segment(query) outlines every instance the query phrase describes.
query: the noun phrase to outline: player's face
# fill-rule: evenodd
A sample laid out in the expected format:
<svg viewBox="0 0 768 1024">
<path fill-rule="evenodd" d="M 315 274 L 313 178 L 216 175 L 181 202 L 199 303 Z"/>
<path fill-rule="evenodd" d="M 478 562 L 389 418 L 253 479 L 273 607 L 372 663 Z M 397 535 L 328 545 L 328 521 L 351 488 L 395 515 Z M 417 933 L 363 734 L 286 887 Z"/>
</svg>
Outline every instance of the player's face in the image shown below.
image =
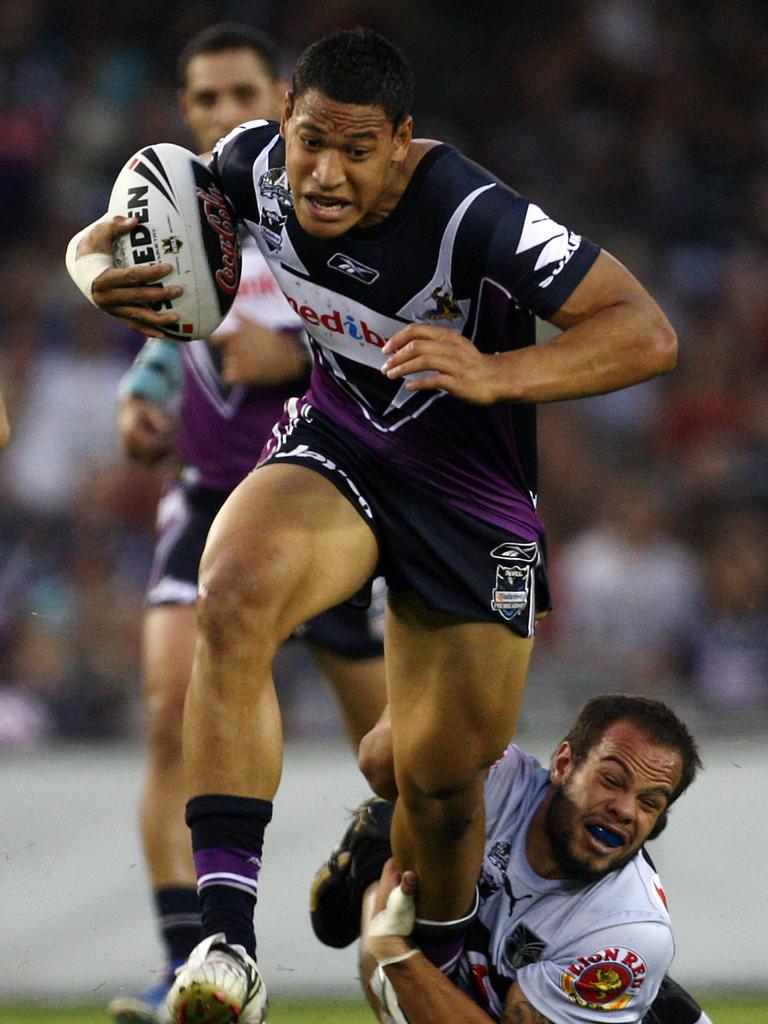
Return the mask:
<svg viewBox="0 0 768 1024">
<path fill-rule="evenodd" d="M 191 59 L 187 68 L 186 87 L 179 92 L 179 101 L 184 117 L 201 152 L 211 150 L 217 141 L 238 125 L 253 119 L 279 119 L 285 90 L 285 84 L 272 78 L 263 62 L 252 50 L 245 48 L 211 53 L 199 54 Z"/>
<path fill-rule="evenodd" d="M 403 167 L 411 137 L 411 121 L 408 117 L 396 130 L 381 107 L 336 102 L 317 90 L 309 90 L 296 98 L 288 95 L 280 129 L 286 143 L 286 164 L 296 215 L 302 228 L 314 237 L 329 238 L 339 236 L 354 227 L 368 227 L 383 219 L 394 207 L 405 186 Z"/>
<path fill-rule="evenodd" d="M 568 743 L 563 743 L 554 757 L 552 771 L 553 792 L 544 822 L 544 826 L 554 860 L 562 870 L 563 877 L 597 878 L 629 861 L 648 837 L 668 803 L 681 777 L 682 761 L 679 751 L 657 744 L 646 732 L 624 719 L 611 725 L 581 763 L 575 764 Z"/>
</svg>

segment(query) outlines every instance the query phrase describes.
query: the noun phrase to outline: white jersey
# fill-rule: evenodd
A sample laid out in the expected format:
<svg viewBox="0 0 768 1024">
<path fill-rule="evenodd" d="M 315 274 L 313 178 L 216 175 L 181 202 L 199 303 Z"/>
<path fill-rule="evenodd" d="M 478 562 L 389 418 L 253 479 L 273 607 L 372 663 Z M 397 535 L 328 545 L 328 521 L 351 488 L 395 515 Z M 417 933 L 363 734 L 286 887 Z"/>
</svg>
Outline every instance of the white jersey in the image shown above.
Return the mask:
<svg viewBox="0 0 768 1024">
<path fill-rule="evenodd" d="M 648 857 L 641 851 L 623 868 L 593 883 L 542 879 L 530 868 L 525 849 L 529 824 L 548 787 L 549 772 L 512 744 L 489 774 L 486 786 L 487 834 L 486 851 L 479 886 L 481 904 L 453 980 L 495 1019 L 502 1017 L 507 991 L 516 980 L 530 1003 L 553 1024 L 580 1022 L 640 1022 L 654 999 L 675 952 L 670 920 L 659 878 Z"/>
</svg>

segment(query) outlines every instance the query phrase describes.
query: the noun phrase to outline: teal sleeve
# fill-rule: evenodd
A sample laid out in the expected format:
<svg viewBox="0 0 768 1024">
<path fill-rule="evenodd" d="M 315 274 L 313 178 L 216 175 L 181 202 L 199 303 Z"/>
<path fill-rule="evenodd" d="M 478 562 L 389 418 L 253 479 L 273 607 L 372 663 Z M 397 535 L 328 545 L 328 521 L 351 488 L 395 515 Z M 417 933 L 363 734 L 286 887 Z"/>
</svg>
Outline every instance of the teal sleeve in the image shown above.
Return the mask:
<svg viewBox="0 0 768 1024">
<path fill-rule="evenodd" d="M 119 399 L 131 396 L 138 397 L 165 407 L 172 403 L 180 391 L 182 384 L 182 359 L 178 343 L 169 340 L 149 338 L 138 354 L 133 364 L 121 379 L 118 389 Z"/>
</svg>

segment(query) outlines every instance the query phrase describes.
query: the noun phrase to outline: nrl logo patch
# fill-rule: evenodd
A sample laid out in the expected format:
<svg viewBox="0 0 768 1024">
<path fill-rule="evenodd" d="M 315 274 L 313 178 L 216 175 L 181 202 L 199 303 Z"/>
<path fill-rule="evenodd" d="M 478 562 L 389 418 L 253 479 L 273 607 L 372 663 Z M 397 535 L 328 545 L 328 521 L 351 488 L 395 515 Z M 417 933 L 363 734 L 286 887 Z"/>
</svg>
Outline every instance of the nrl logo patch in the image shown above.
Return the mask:
<svg viewBox="0 0 768 1024">
<path fill-rule="evenodd" d="M 181 249 L 184 242 L 176 236 L 172 236 L 160 240 L 161 248 L 163 254 L 176 255 Z"/>
<path fill-rule="evenodd" d="M 326 262 L 328 266 L 341 272 L 365 284 L 372 284 L 380 276 L 379 271 L 369 267 L 350 257 L 341 253 L 337 252 Z"/>
<path fill-rule="evenodd" d="M 491 552 L 491 556 L 500 562 L 496 569 L 496 582 L 492 593 L 491 608 L 508 621 L 528 608 L 530 597 L 532 571 L 539 563 L 539 551 L 537 543 L 506 543 L 498 546 Z"/>
</svg>

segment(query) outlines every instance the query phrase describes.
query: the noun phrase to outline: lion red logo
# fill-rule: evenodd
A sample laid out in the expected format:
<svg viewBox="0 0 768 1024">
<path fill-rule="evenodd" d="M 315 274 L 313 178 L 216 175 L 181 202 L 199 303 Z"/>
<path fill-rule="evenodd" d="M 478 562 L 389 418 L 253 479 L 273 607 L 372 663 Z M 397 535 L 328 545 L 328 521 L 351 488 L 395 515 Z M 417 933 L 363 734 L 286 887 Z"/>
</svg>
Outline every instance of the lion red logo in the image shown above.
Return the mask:
<svg viewBox="0 0 768 1024">
<path fill-rule="evenodd" d="M 572 1001 L 582 1006 L 596 1009 L 615 1010 L 625 1007 L 644 982 L 647 970 L 644 960 L 634 951 L 621 947 L 606 947 L 586 957 L 579 957 L 568 965 L 561 978 L 562 988 Z"/>
</svg>

